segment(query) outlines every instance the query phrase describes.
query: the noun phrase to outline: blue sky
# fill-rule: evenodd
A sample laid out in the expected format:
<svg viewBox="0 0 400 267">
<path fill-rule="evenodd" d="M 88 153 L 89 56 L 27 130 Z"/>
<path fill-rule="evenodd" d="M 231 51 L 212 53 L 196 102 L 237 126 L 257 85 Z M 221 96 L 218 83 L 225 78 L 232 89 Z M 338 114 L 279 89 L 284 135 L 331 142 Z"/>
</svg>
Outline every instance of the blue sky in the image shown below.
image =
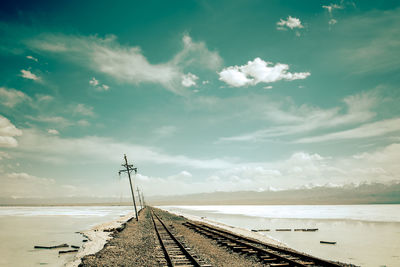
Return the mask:
<svg viewBox="0 0 400 267">
<path fill-rule="evenodd" d="M 397 163 L 400 155 L 399 65 L 400 61 L 400 4 L 396 1 L 236 1 L 119 1 L 56 2 L 52 1 L 14 1 L 0 7 L 0 100 L 0 178 L 3 184 L 0 196 L 7 198 L 34 197 L 129 196 L 126 179 L 117 175 L 124 153 L 140 169 L 135 181 L 148 195 L 247 190 L 274 190 L 324 185 L 333 186 L 377 182 L 384 183 L 399 182 L 400 170 Z"/>
</svg>

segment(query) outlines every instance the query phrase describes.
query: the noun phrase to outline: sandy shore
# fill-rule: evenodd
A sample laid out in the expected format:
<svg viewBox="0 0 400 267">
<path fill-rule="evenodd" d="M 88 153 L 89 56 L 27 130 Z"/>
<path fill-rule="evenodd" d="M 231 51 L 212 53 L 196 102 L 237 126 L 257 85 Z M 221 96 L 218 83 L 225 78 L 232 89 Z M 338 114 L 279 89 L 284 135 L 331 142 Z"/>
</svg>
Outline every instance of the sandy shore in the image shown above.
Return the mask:
<svg viewBox="0 0 400 267">
<path fill-rule="evenodd" d="M 88 242 L 84 243 L 75 256 L 73 261 L 66 264 L 65 267 L 75 267 L 79 266 L 84 256 L 94 254 L 101 250 L 104 246 L 112 237 L 114 230 L 119 228 L 125 224 L 128 221 L 134 217 L 134 211 L 124 216 L 112 221 L 97 225 L 89 230 L 80 232 L 83 236 L 87 238 Z"/>
</svg>

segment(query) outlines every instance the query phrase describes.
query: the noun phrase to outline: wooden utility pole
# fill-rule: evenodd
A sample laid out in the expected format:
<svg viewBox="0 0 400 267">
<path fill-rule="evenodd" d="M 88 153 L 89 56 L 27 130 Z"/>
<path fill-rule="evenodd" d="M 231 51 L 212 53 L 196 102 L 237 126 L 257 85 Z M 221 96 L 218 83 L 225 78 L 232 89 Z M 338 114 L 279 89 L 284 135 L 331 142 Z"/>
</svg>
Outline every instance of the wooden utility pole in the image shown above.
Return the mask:
<svg viewBox="0 0 400 267">
<path fill-rule="evenodd" d="M 143 193 L 142 191 L 141 197 L 143 205 L 145 206 L 145 203 Z"/>
<path fill-rule="evenodd" d="M 136 175 L 137 171 L 137 168 L 134 168 L 132 164 L 128 164 L 128 161 L 126 156 L 124 153 L 124 156 L 125 164 L 120 165 L 126 168 L 125 170 L 121 170 L 119 171 L 119 175 L 124 172 L 126 172 L 128 175 L 130 187 L 132 195 L 135 212 L 136 216 L 136 220 L 138 221 L 138 216 L 136 204 L 135 199 L 132 182 L 131 179 L 131 175 L 130 175 L 132 171 L 134 171 Z"/>
<path fill-rule="evenodd" d="M 137 190 L 139 201 L 141 208 L 142 209 L 143 209 L 143 205 L 140 194 L 139 188 L 137 186 Z"/>
</svg>

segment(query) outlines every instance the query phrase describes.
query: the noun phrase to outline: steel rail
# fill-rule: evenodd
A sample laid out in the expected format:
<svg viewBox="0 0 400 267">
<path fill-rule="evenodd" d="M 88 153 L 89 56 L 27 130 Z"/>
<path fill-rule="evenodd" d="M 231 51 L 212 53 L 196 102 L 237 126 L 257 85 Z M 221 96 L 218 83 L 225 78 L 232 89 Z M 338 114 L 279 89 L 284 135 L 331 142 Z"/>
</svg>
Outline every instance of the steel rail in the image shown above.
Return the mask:
<svg viewBox="0 0 400 267">
<path fill-rule="evenodd" d="M 324 266 L 331 267 L 341 267 L 342 265 L 322 259 L 296 251 L 290 250 L 271 244 L 267 244 L 250 238 L 244 237 L 231 233 L 231 232 L 220 229 L 216 229 L 206 225 L 204 225 L 205 227 L 219 231 L 242 239 L 243 240 L 250 242 L 267 247 L 269 249 L 275 250 L 282 253 L 288 253 L 300 258 L 304 258 L 308 260 L 313 260 L 315 263 L 320 264 Z"/>
<path fill-rule="evenodd" d="M 173 265 L 170 257 L 167 251 L 163 241 L 160 235 L 155 222 L 152 214 L 151 217 L 154 225 L 155 231 L 160 243 L 162 249 L 164 253 L 167 264 L 169 267 L 173 267 L 175 265 Z"/>
<path fill-rule="evenodd" d="M 201 224 L 196 224 L 189 222 L 185 223 L 192 227 L 200 229 L 210 234 L 211 235 L 215 235 L 250 249 L 257 252 L 257 256 L 270 255 L 282 261 L 284 261 L 290 264 L 290 266 L 311 266 L 305 262 L 307 261 L 312 261 L 314 266 L 341 267 L 342 265 L 332 262 L 321 259 L 305 254 L 270 244 L 263 243 L 256 240 L 231 233 L 231 232 Z M 263 246 L 267 249 L 265 249 L 255 246 L 249 243 Z M 277 254 L 279 253 L 287 254 L 285 255 Z"/>
<path fill-rule="evenodd" d="M 167 263 L 172 265 L 168 265 L 170 266 L 174 266 L 173 262 L 162 240 L 161 236 L 158 231 L 153 215 L 161 224 L 170 237 L 175 243 L 179 248 L 180 250 L 186 257 L 191 263 L 192 265 L 197 267 L 201 267 L 200 263 L 192 256 L 182 244 L 170 231 L 161 219 L 152 210 L 152 219 L 159 239 L 165 255 L 166 255 Z"/>
</svg>

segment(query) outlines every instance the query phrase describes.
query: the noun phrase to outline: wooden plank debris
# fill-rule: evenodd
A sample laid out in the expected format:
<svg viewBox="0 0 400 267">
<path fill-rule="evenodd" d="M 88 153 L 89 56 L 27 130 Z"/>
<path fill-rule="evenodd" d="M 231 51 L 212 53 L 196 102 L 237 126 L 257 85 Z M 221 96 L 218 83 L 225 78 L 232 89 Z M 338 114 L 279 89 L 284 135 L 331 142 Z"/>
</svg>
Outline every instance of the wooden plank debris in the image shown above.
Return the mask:
<svg viewBox="0 0 400 267">
<path fill-rule="evenodd" d="M 53 249 L 60 248 L 69 247 L 69 245 L 65 243 L 66 244 L 62 244 L 54 246 L 43 246 L 35 245 L 34 248 L 37 249 Z"/>
<path fill-rule="evenodd" d="M 321 244 L 335 244 L 338 242 L 332 241 L 320 241 Z"/>
</svg>

